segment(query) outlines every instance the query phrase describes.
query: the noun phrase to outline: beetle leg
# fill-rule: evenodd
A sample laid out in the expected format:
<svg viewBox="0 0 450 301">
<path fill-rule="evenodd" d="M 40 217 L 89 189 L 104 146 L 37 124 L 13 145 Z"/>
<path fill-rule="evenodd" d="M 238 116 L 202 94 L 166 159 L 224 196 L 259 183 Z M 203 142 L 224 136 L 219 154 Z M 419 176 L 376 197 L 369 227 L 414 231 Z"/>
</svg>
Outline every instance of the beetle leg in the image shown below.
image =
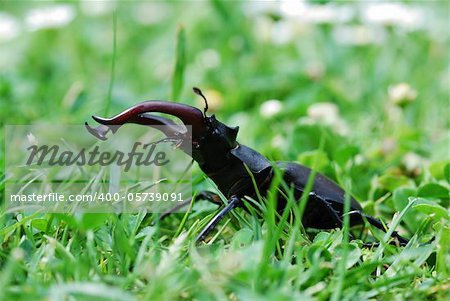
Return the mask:
<svg viewBox="0 0 450 301">
<path fill-rule="evenodd" d="M 379 229 L 385 232 L 387 232 L 382 223 L 377 219 L 373 218 L 373 217 L 368 215 L 362 214 L 362 216 L 366 218 L 369 223 Z M 405 246 L 408 244 L 409 240 L 399 235 L 397 231 L 394 231 L 391 236 L 397 239 L 400 245 L 401 246 Z"/>
<path fill-rule="evenodd" d="M 227 213 L 238 205 L 240 201 L 240 198 L 236 196 L 232 196 L 229 201 L 227 205 L 217 214 L 213 217 L 213 218 L 205 227 L 196 238 L 196 242 L 200 242 L 204 240 L 206 237 L 215 227 L 220 221 Z"/>
<path fill-rule="evenodd" d="M 363 219 L 361 216 L 360 212 L 357 210 L 352 210 L 354 211 L 350 211 L 346 214 L 349 216 L 350 226 L 351 227 L 358 225 L 362 225 L 359 235 L 356 236 L 360 239 L 362 239 L 361 236 L 362 238 L 365 229 Z"/>
<path fill-rule="evenodd" d="M 323 229 L 341 228 L 343 223 L 341 218 L 336 210 L 331 206 L 330 202 L 323 198 L 312 192 L 309 194 L 307 208 L 310 206 L 314 206 L 316 211 L 321 212 L 320 215 L 316 212 L 313 216 L 315 217 L 314 220 L 309 220 L 311 221 L 306 222 L 305 226 L 314 228 Z M 322 227 L 324 224 L 325 222 L 326 226 Z M 310 210 L 305 210 L 306 212 Z M 305 215 L 302 217 L 305 218 Z M 331 221 L 328 220 L 331 219 Z"/>
<path fill-rule="evenodd" d="M 210 191 L 200 191 L 194 198 L 195 201 L 200 200 L 205 200 L 212 203 L 219 205 L 219 206 L 223 204 L 219 195 Z M 162 220 L 171 214 L 176 212 L 182 208 L 189 206 L 192 201 L 193 198 L 191 197 L 180 203 L 176 206 L 162 213 L 159 219 L 160 220 Z"/>
<path fill-rule="evenodd" d="M 361 221 L 365 219 L 373 226 L 381 230 L 386 233 L 387 231 L 381 221 L 371 216 L 365 214 L 358 211 L 353 211 L 348 213 L 351 216 L 357 216 Z M 397 231 L 394 231 L 391 236 L 395 238 L 397 238 L 398 241 L 400 246 L 406 246 L 409 241 L 409 240 L 399 235 Z M 376 244 L 372 243 L 366 245 L 374 246 Z"/>
<path fill-rule="evenodd" d="M 330 217 L 332 218 L 334 223 L 335 223 L 336 228 L 341 228 L 343 224 L 343 222 L 341 218 L 328 202 L 322 199 L 321 199 L 325 206 L 329 212 L 330 213 Z"/>
</svg>

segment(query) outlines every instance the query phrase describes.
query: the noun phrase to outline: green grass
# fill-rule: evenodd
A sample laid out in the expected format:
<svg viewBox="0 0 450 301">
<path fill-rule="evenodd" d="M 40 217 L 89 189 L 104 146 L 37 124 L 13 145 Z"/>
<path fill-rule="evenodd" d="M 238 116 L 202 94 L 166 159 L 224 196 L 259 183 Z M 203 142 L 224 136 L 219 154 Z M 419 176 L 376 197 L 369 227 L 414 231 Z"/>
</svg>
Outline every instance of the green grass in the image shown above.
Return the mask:
<svg viewBox="0 0 450 301">
<path fill-rule="evenodd" d="M 302 209 L 290 198 L 294 219 L 286 214 L 278 223 L 274 211 L 275 189 L 263 207 L 263 217 L 237 208 L 210 236 L 210 243 L 197 246 L 193 244 L 194 237 L 216 212 L 215 206 L 197 201 L 189 215 L 175 214 L 153 226 L 154 215 L 134 214 L 65 214 L 6 212 L 0 208 L 0 300 L 131 300 L 340 300 L 347 299 L 414 300 L 431 299 L 448 300 L 450 287 L 450 214 L 449 210 L 450 170 L 449 94 L 448 3 L 413 3 L 427 13 L 425 20 L 426 29 L 407 31 L 395 26 L 379 26 L 384 40 L 380 44 L 342 45 L 336 39 L 336 24 L 320 24 L 296 27 L 294 36 L 288 43 L 278 44 L 269 37 L 271 31 L 261 24 L 279 25 L 288 19 L 278 14 L 260 12 L 250 16 L 243 13 L 242 3 L 225 4 L 219 1 L 160 4 L 154 8 L 159 14 L 144 13 L 144 20 L 157 20 L 149 25 L 137 22 L 136 15 L 144 11 L 143 2 L 124 3 L 102 16 L 86 16 L 78 3 L 70 3 L 78 16 L 65 27 L 28 32 L 23 25 L 21 35 L 1 44 L 0 72 L 0 113 L 2 133 L 6 124 L 82 124 L 94 114 L 113 114 L 145 99 L 169 99 L 203 108 L 203 101 L 192 92 L 192 87 L 199 86 L 210 99 L 210 106 L 219 119 L 232 126 L 240 125 L 239 141 L 258 150 L 273 160 L 296 161 L 313 167 L 346 188 L 362 205 L 366 213 L 381 218 L 392 230 L 412 239 L 406 248 L 388 245 L 389 236 L 374 230 L 373 239 L 381 242 L 380 247 L 363 248 L 361 240 L 347 241 L 348 228 L 324 232 L 301 228 L 300 219 Z M 338 119 L 341 124 L 311 121 L 311 106 L 321 102 L 332 102 L 339 110 Z M 389 87 L 405 82 L 417 91 L 417 97 L 403 105 L 394 105 L 389 96 Z M 0 9 L 22 21 L 30 9 L 51 4 L 5 3 Z M 270 99 L 280 99 L 284 110 L 270 117 L 260 114 L 261 104 Z M 216 189 L 194 165 L 193 190 Z M 5 165 L 3 146 L 0 152 L 0 163 Z M 2 171 L 0 189 L 4 189 L 5 175 Z M 357 18 L 347 24 L 362 24 Z M 350 2 L 353 8 L 365 6 Z M 348 130 L 339 131 L 343 122 Z M 3 134 L 0 141 L 7 144 Z"/>
</svg>

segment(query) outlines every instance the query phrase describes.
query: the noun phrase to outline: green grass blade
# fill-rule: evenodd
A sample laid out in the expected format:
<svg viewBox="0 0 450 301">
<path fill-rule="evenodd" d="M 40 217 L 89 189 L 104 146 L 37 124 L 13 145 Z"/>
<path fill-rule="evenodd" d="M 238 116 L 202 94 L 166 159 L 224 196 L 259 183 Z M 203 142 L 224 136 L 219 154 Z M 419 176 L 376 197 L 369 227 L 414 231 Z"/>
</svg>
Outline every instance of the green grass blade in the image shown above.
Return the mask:
<svg viewBox="0 0 450 301">
<path fill-rule="evenodd" d="M 108 92 L 104 110 L 105 117 L 106 116 L 108 115 L 112 100 L 112 93 L 114 85 L 115 80 L 115 76 L 117 48 L 117 12 L 113 12 L 113 38 L 111 67 L 109 84 L 108 88 Z"/>
<path fill-rule="evenodd" d="M 177 33 L 176 48 L 176 58 L 174 70 L 172 80 L 172 99 L 174 100 L 178 99 L 181 93 L 183 86 L 184 77 L 184 73 L 186 62 L 186 40 L 184 27 L 179 26 Z"/>
</svg>

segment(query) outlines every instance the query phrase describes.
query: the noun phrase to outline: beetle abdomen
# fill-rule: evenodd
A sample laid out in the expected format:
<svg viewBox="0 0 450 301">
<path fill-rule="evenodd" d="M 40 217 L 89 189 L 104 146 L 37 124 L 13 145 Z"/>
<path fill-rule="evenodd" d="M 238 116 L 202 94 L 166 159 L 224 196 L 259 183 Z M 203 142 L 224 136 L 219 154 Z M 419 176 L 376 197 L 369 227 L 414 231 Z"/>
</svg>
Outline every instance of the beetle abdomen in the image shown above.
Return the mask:
<svg viewBox="0 0 450 301">
<path fill-rule="evenodd" d="M 322 175 L 317 172 L 311 192 L 329 203 L 336 210 L 342 212 L 345 198 L 345 191 L 337 184 L 333 181 Z M 292 183 L 296 189 L 303 191 L 306 185 L 311 172 L 311 169 L 305 166 L 295 163 L 289 162 L 277 162 L 277 164 L 284 172 L 284 178 L 287 183 Z M 352 197 L 351 199 L 350 210 L 355 210 L 362 211 L 362 208 L 358 202 Z"/>
</svg>

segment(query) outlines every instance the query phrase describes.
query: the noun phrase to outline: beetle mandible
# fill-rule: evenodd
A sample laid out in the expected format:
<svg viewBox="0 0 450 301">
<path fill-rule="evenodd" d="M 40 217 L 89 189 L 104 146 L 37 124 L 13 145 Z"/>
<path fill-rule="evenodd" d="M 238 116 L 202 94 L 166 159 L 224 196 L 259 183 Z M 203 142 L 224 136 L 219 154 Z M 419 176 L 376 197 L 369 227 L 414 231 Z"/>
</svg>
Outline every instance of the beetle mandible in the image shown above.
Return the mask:
<svg viewBox="0 0 450 301">
<path fill-rule="evenodd" d="M 86 122 L 86 129 L 98 139 L 107 140 L 106 134 L 110 131 L 114 133 L 121 126 L 127 123 L 132 123 L 149 126 L 157 126 L 164 125 L 164 134 L 169 138 L 179 141 L 178 145 L 182 151 L 184 146 L 192 141 L 192 158 L 196 161 L 203 172 L 215 183 L 222 194 L 228 199 L 228 203 L 220 210 L 197 236 L 196 241 L 203 241 L 225 215 L 232 209 L 243 205 L 244 197 L 250 197 L 256 199 L 257 195 L 254 186 L 263 197 L 268 190 L 274 177 L 274 169 L 273 164 L 277 165 L 283 173 L 283 180 L 293 188 L 295 199 L 300 200 L 311 172 L 311 168 L 292 162 L 271 162 L 259 152 L 237 142 L 238 127 L 230 127 L 216 119 L 215 115 L 207 116 L 208 105 L 205 97 L 199 88 L 194 88 L 194 92 L 205 100 L 205 108 L 203 112 L 195 107 L 178 103 L 163 101 L 145 101 L 134 106 L 111 118 L 91 117 L 101 125 L 93 129 Z M 321 174 L 317 173 L 314 180 L 302 218 L 302 223 L 305 227 L 324 229 L 342 228 L 343 222 L 345 191 L 334 182 Z M 382 223 L 377 219 L 364 213 L 359 203 L 351 196 L 349 216 L 350 226 L 363 224 L 366 219 L 372 226 L 387 232 Z M 151 114 L 152 112 L 165 113 L 176 117 L 182 121 L 184 125 L 193 126 L 191 131 L 167 118 Z M 212 192 L 203 192 L 196 196 L 220 205 L 220 198 Z M 287 201 L 281 193 L 278 198 L 278 205 L 277 209 L 280 213 L 286 205 Z M 406 245 L 409 241 L 394 231 L 392 237 L 397 239 L 400 245 Z"/>
</svg>

